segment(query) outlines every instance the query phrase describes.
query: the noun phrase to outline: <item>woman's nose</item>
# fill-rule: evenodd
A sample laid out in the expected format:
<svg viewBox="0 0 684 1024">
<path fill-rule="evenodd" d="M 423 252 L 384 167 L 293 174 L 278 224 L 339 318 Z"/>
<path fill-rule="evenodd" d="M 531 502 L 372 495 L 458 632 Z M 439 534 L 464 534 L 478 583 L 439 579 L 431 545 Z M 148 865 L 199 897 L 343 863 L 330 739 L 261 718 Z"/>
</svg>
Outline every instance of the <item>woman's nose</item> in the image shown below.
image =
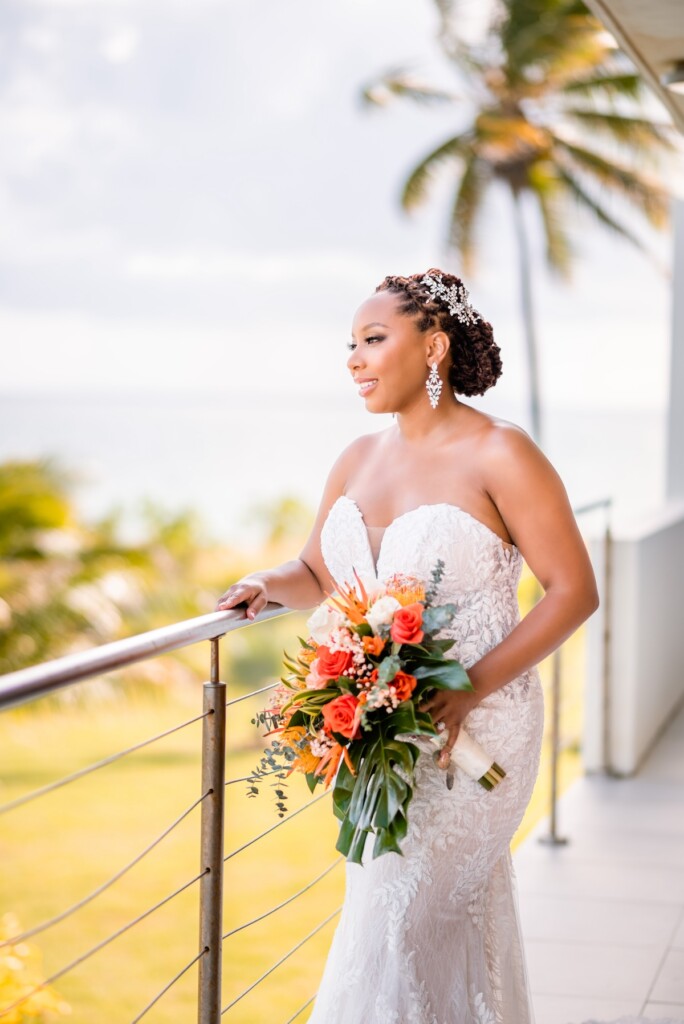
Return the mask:
<svg viewBox="0 0 684 1024">
<path fill-rule="evenodd" d="M 350 353 L 349 357 L 347 361 L 347 365 L 350 371 L 354 372 L 362 363 L 361 356 L 360 358 L 359 352 L 358 345 Z"/>
</svg>

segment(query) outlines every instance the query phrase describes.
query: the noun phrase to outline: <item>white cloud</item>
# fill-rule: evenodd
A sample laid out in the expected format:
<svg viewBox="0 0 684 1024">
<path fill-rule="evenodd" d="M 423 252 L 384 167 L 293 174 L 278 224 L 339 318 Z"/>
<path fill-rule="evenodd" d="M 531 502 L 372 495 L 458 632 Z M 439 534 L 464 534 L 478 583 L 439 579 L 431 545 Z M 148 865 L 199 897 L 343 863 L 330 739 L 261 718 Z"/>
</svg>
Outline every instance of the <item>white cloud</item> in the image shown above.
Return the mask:
<svg viewBox="0 0 684 1024">
<path fill-rule="evenodd" d="M 439 254 L 454 183 L 441 181 L 431 203 L 409 219 L 397 211 L 400 182 L 415 160 L 453 129 L 451 114 L 395 106 L 373 114 L 358 112 L 357 89 L 392 64 L 410 67 L 446 84 L 445 65 L 435 59 L 436 10 L 429 4 L 414 9 L 389 0 L 363 6 L 363 32 L 359 31 L 359 4 L 271 0 L 259 9 L 248 1 L 161 4 L 156 0 L 46 0 L 18 9 L 8 35 L 5 85 L 0 85 L 0 217 L 5 229 L 0 239 L 0 332 L 12 355 L 3 368 L 3 386 L 200 386 L 210 378 L 246 380 L 258 352 L 260 382 L 267 390 L 298 386 L 304 368 L 336 388 L 353 310 L 386 273 L 408 273 L 445 262 Z M 668 290 L 647 265 L 573 216 L 571 222 L 585 261 L 572 290 L 558 287 L 542 271 L 544 246 L 531 217 L 537 317 L 547 400 L 654 404 L 664 402 L 669 330 Z M 505 374 L 496 392 L 512 399 L 524 394 L 525 366 L 518 311 L 518 273 L 509 198 L 495 193 L 481 227 L 479 274 L 468 282 L 474 303 L 493 323 L 504 354 Z M 484 3 L 467 0 L 460 9 L 476 34 Z M 651 351 L 645 367 L 641 354 L 645 335 Z"/>
<path fill-rule="evenodd" d="M 334 280 L 363 289 L 368 288 L 374 269 L 372 261 L 359 256 L 357 252 L 332 250 L 259 253 L 241 250 L 229 251 L 214 247 L 198 249 L 138 251 L 126 260 L 126 272 L 132 276 L 149 279 L 180 281 L 201 281 L 224 280 L 233 275 L 252 284 L 261 285 L 265 290 L 270 284 L 286 285 L 289 281 L 302 283 L 318 281 L 330 282 Z"/>
<path fill-rule="evenodd" d="M 136 52 L 140 43 L 140 33 L 133 25 L 121 25 L 108 33 L 100 48 L 101 52 L 106 59 L 113 64 L 124 64 L 130 60 Z"/>
</svg>

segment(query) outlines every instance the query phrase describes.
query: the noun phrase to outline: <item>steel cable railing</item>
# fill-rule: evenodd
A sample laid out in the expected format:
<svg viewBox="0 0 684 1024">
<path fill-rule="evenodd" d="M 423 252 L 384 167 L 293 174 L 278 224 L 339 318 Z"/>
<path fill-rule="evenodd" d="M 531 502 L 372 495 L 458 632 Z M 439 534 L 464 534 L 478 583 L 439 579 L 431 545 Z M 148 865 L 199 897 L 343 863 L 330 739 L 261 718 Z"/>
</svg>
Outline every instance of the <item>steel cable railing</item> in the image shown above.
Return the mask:
<svg viewBox="0 0 684 1024">
<path fill-rule="evenodd" d="M 185 820 L 192 811 L 204 801 L 209 794 L 205 793 L 187 808 L 160 834 L 146 847 L 122 868 L 86 896 L 51 918 L 11 938 L 0 941 L 0 948 L 26 941 L 31 938 L 64 921 L 78 911 L 86 906 L 123 877 L 148 854 L 179 825 Z"/>
<path fill-rule="evenodd" d="M 254 773 L 246 776 L 237 777 L 226 781 L 223 785 L 227 786 L 242 782 L 252 782 L 256 779 Z M 259 779 L 274 775 L 283 777 L 283 769 L 279 767 L 272 770 L 259 773 Z"/>
<path fill-rule="evenodd" d="M 279 684 L 275 682 L 258 689 L 231 699 L 226 702 L 226 707 L 230 707 L 273 689 Z"/>
<path fill-rule="evenodd" d="M 330 794 L 320 794 L 227 854 L 223 850 L 223 793 L 230 784 L 253 781 L 253 774 L 224 779 L 223 764 L 225 738 L 220 736 L 226 709 L 260 696 L 278 684 L 272 683 L 225 700 L 225 684 L 218 683 L 218 635 L 249 624 L 235 612 L 216 614 L 74 656 L 0 679 L 0 707 L 6 707 L 165 651 L 176 649 L 195 638 L 212 640 L 212 682 L 205 685 L 205 705 L 204 712 L 4 804 L 0 813 L 9 813 L 88 776 L 199 721 L 203 721 L 203 793 L 134 856 L 97 887 L 56 914 L 2 942 L 1 947 L 16 946 L 73 917 L 118 882 L 167 838 L 198 806 L 202 805 L 202 869 L 193 877 L 57 969 L 48 972 L 47 977 L 10 1004 L 0 1008 L 0 1021 L 42 990 L 60 980 L 194 885 L 200 882 L 201 925 L 200 948 L 152 997 L 131 1023 L 136 1024 L 196 965 L 200 965 L 199 1022 L 216 1020 L 214 1013 L 227 1012 L 246 992 L 220 1012 L 220 950 L 223 935 L 220 910 L 222 899 L 220 877 L 224 864 Z M 327 877 L 343 860 L 339 857 L 315 877 L 259 915 L 225 932 L 225 939 L 244 931 L 290 905 Z M 338 907 L 248 987 L 250 992 L 340 913 Z M 285 609 L 270 608 L 264 618 L 286 613 Z M 283 775 L 281 768 L 263 774 Z M 215 691 L 208 701 L 207 692 Z"/>
<path fill-rule="evenodd" d="M 284 1024 L 292 1024 L 313 1002 L 316 997 L 316 994 L 314 994 L 303 1004 L 299 1008 Z"/>
<path fill-rule="evenodd" d="M 224 940 L 241 931 L 267 918 L 279 910 L 291 903 L 299 897 L 310 890 L 331 872 L 335 868 L 344 860 L 340 857 L 334 861 L 322 872 L 310 882 L 280 903 L 265 912 L 243 924 L 234 928 L 227 932 L 222 937 Z"/>
<path fill-rule="evenodd" d="M 102 769 L 201 720 L 204 728 L 202 747 L 203 793 L 129 861 L 94 889 L 56 914 L 0 943 L 0 948 L 15 947 L 72 917 L 121 879 L 146 857 L 198 807 L 202 806 L 202 856 L 201 871 L 102 939 L 33 985 L 24 986 L 21 997 L 0 1008 L 0 1019 L 7 1018 L 41 991 L 61 979 L 197 883 L 201 884 L 200 905 L 201 940 L 199 951 L 160 988 L 134 1020 L 139 1020 L 196 965 L 200 966 L 199 1020 L 207 1019 L 208 994 L 215 981 L 201 979 L 205 961 L 212 960 L 215 965 L 221 942 L 221 887 L 216 886 L 217 876 L 222 876 L 223 847 L 222 820 L 225 788 L 239 781 L 249 781 L 253 775 L 224 780 L 225 737 L 217 727 L 218 720 L 225 717 L 225 709 L 266 692 L 276 684 L 272 683 L 225 701 L 225 684 L 218 683 L 218 636 L 250 624 L 239 611 L 213 614 L 58 660 L 49 664 L 13 673 L 0 679 L 0 708 L 6 708 L 66 686 L 201 640 L 210 639 L 212 652 L 211 667 L 212 683 L 205 685 L 205 706 L 202 713 L 6 803 L 0 809 L 0 813 L 9 813 Z M 257 621 L 285 614 L 289 610 L 270 605 Z M 207 837 L 212 835 L 220 841 L 219 858 L 206 845 Z M 220 694 L 218 704 L 206 696 L 212 690 Z M 283 905 L 293 901 L 301 892 L 283 901 Z"/>
<path fill-rule="evenodd" d="M 252 845 L 271 833 L 323 799 L 330 795 L 331 790 L 328 790 L 318 796 L 308 801 L 296 810 L 291 813 L 228 854 L 222 859 L 226 862 Z"/>
<path fill-rule="evenodd" d="M 7 1015 L 47 986 L 51 985 L 76 967 L 82 964 L 119 937 L 186 890 L 207 874 L 208 868 L 185 883 L 127 923 L 58 970 L 49 975 L 43 982 L 24 994 L 21 998 L 7 1007 L 0 1009 L 0 1018 Z"/>
<path fill-rule="evenodd" d="M 564 845 L 568 839 L 558 834 L 559 769 L 561 756 L 575 744 L 579 749 L 581 728 L 580 722 L 582 697 L 577 691 L 570 697 L 564 693 L 562 664 L 564 653 L 567 649 L 567 642 L 551 654 L 550 711 L 550 723 L 544 734 L 544 744 L 548 746 L 549 794 L 549 832 L 539 837 L 539 841 L 551 845 Z M 599 510 L 604 512 L 603 543 L 603 578 L 598 581 L 601 597 L 603 621 L 607 624 L 610 620 L 610 605 L 612 596 L 611 563 L 612 537 L 610 519 L 613 501 L 607 497 L 573 507 L 573 513 L 577 517 Z M 610 685 L 610 633 L 606 627 L 603 639 L 603 678 L 604 704 L 609 703 Z M 576 721 L 574 726 L 575 736 L 569 740 L 561 736 L 561 722 L 563 709 L 567 710 L 563 721 L 568 722 L 573 711 Z M 608 719 L 604 713 L 604 723 Z M 570 642 L 577 642 L 572 637 Z"/>
<path fill-rule="evenodd" d="M 176 983 L 204 956 L 208 953 L 208 948 L 205 947 L 166 984 L 163 987 L 133 1020 L 130 1024 L 137 1024 Z"/>
<path fill-rule="evenodd" d="M 192 718 L 150 738 L 142 741 L 55 781 L 12 800 L 0 806 L 0 814 L 16 809 L 42 796 L 55 791 L 100 769 L 115 763 L 120 759 L 197 722 L 202 720 L 206 715 L 202 714 Z"/>
<path fill-rule="evenodd" d="M 284 963 L 307 942 L 319 932 L 341 912 L 341 906 L 330 914 L 265 972 L 225 1007 L 221 1011 L 221 1017 L 236 1005 L 279 967 Z"/>
</svg>

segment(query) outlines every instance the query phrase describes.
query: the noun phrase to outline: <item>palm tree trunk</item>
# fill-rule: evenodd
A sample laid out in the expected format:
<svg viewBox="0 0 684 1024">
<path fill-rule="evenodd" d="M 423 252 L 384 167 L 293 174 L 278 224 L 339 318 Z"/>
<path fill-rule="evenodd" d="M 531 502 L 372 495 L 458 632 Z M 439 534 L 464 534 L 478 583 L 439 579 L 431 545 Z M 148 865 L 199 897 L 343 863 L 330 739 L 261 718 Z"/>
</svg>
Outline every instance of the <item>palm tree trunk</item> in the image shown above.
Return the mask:
<svg viewBox="0 0 684 1024">
<path fill-rule="evenodd" d="M 541 401 L 540 394 L 538 356 L 538 349 L 535 334 L 532 301 L 530 255 L 522 208 L 522 192 L 514 188 L 512 192 L 513 196 L 514 218 L 519 257 L 520 285 L 520 298 L 528 366 L 529 405 L 532 436 L 538 445 L 542 445 Z"/>
</svg>

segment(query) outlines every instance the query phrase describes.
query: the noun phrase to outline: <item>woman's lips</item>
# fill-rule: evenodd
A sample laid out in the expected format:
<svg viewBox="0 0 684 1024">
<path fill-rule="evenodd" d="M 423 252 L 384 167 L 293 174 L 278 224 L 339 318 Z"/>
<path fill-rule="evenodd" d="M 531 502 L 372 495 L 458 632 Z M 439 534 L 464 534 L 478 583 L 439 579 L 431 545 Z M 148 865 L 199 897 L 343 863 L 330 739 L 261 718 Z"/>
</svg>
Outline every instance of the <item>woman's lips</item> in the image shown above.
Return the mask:
<svg viewBox="0 0 684 1024">
<path fill-rule="evenodd" d="M 378 381 L 377 379 L 370 379 L 365 381 L 359 381 L 359 389 L 358 393 L 362 396 L 366 396 L 377 385 Z"/>
</svg>

